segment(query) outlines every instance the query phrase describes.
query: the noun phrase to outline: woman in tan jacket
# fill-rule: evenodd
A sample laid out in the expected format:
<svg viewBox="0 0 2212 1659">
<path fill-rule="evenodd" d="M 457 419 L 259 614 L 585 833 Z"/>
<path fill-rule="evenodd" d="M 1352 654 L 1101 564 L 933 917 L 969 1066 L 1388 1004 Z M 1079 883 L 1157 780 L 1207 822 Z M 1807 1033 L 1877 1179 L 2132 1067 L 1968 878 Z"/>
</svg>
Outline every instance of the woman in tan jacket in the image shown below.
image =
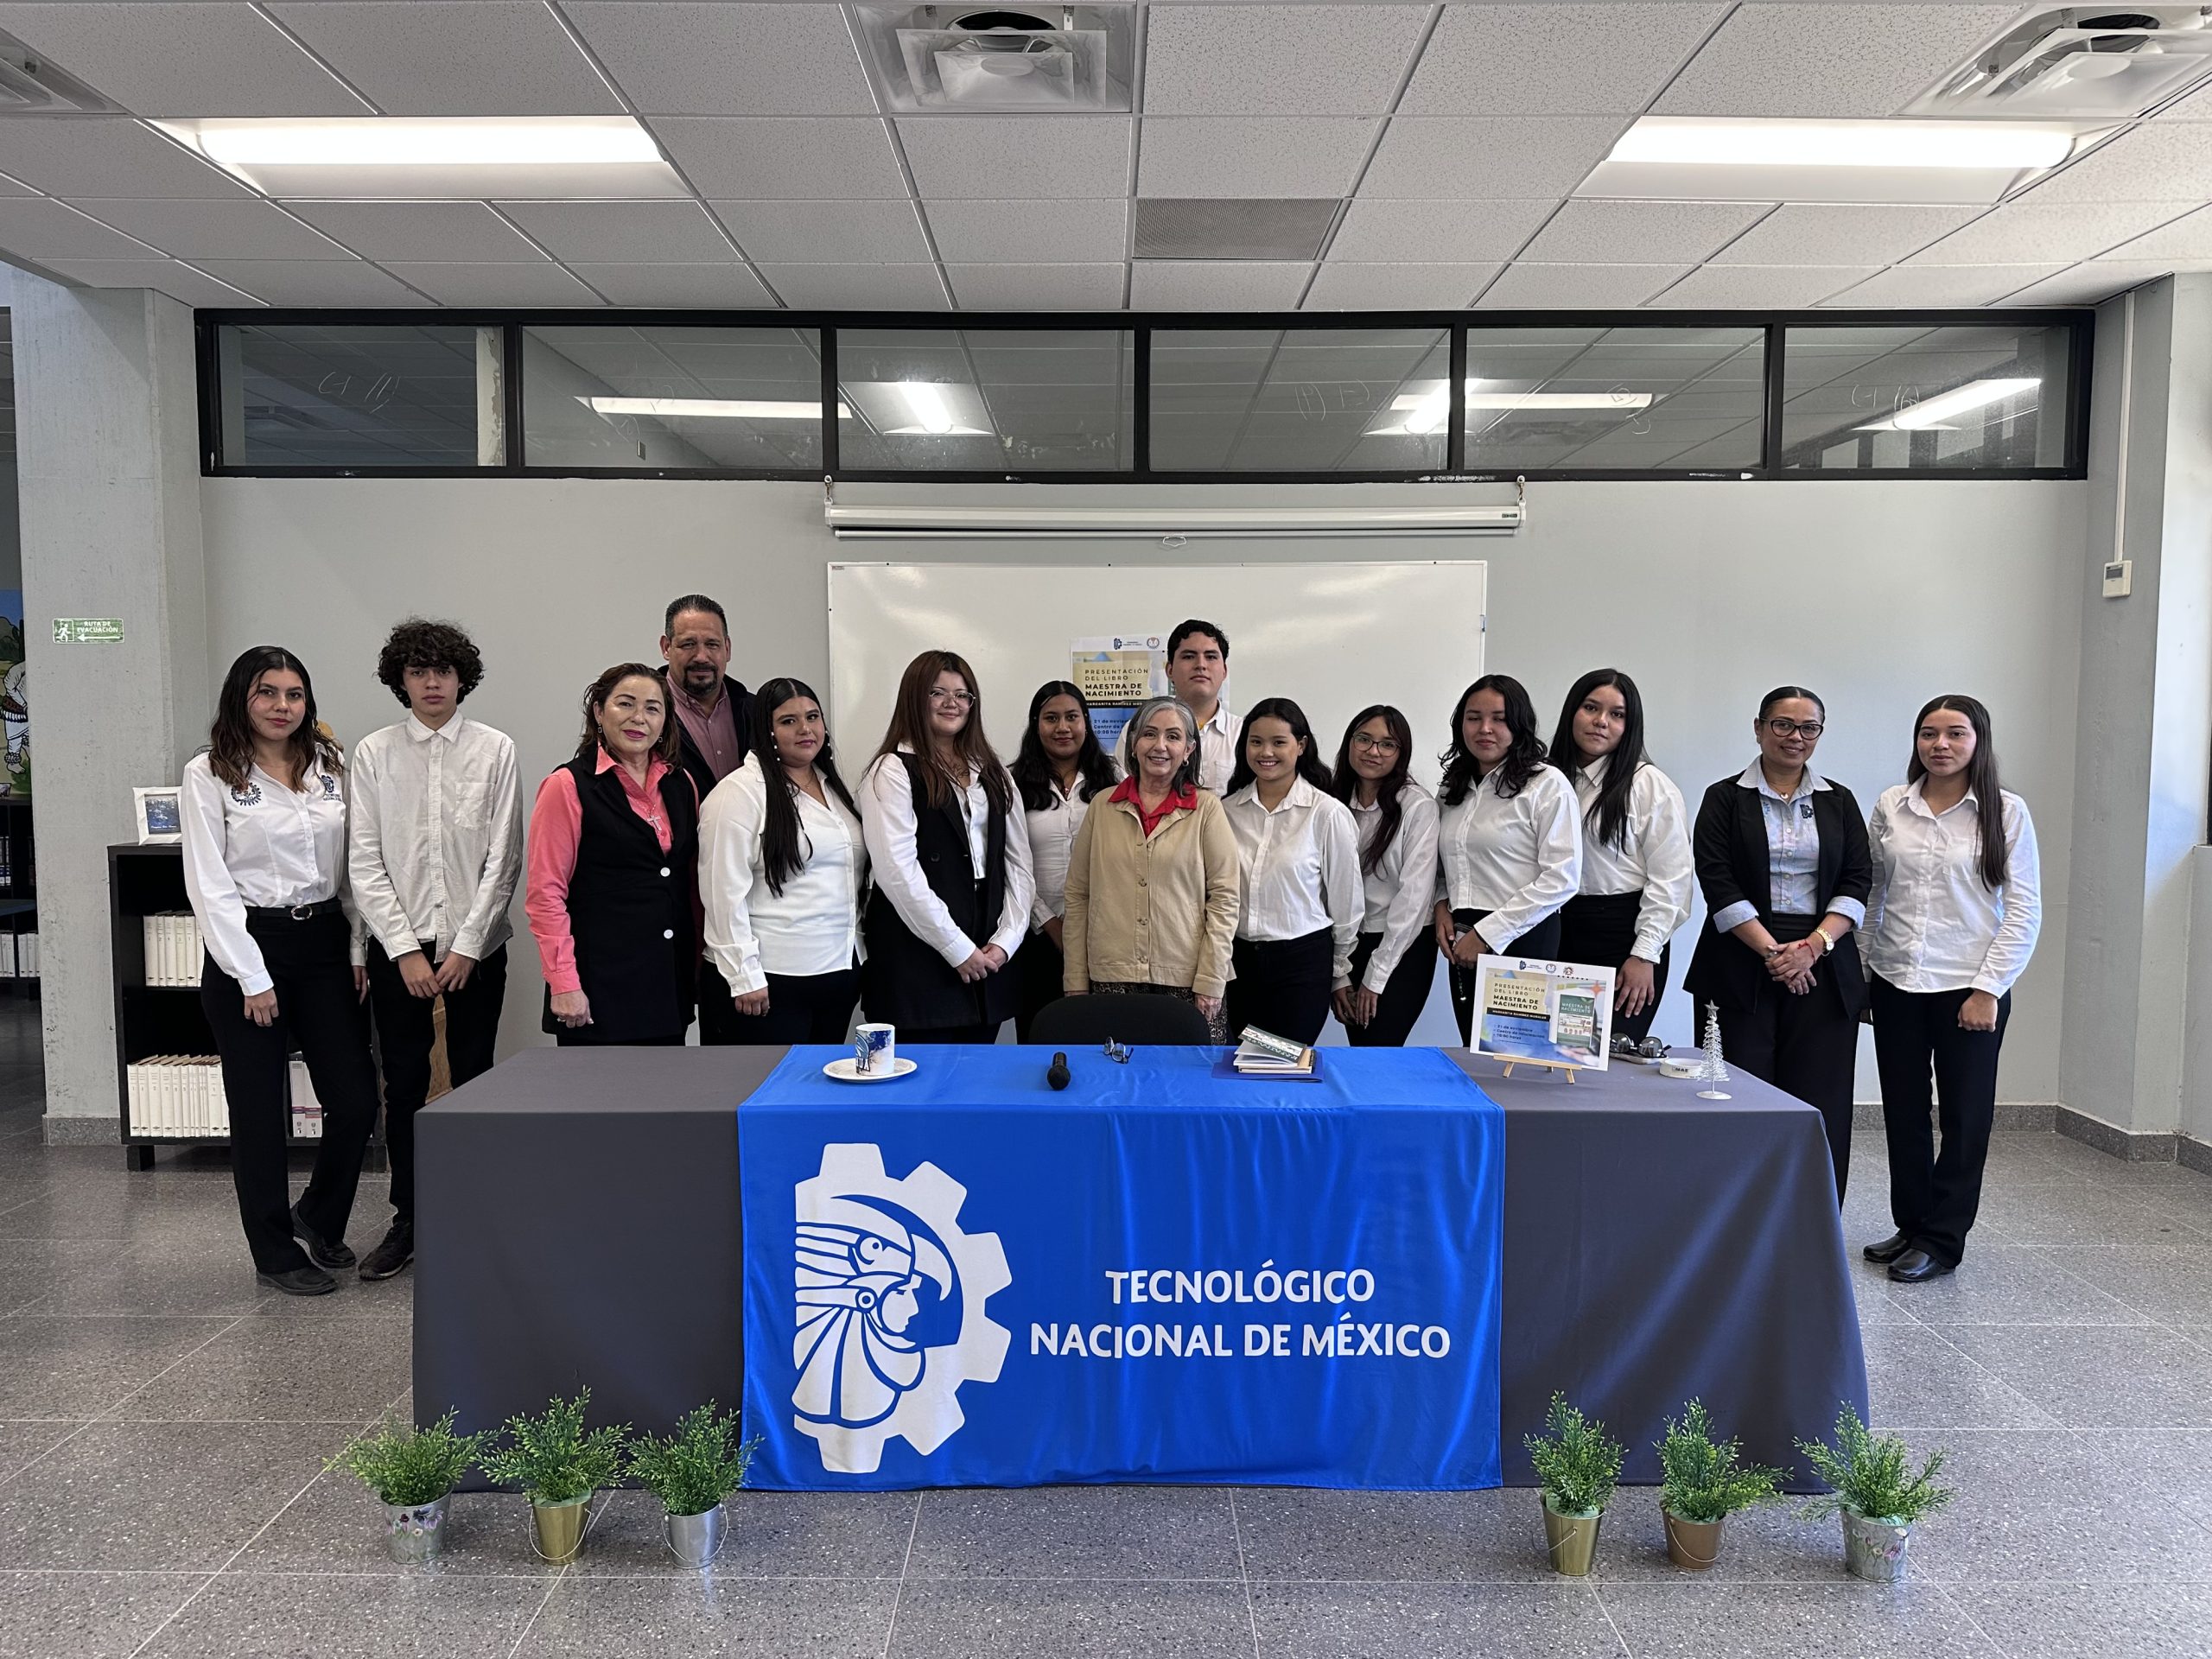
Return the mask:
<svg viewBox="0 0 2212 1659">
<path fill-rule="evenodd" d="M 1174 698 L 1157 698 L 1141 707 L 1129 724 L 1132 775 L 1094 804 L 1075 840 L 1067 872 L 1063 933 L 1065 991 L 1169 995 L 1193 1002 L 1206 1017 L 1214 1040 L 1228 1041 L 1224 1001 L 1239 905 L 1240 869 L 1236 840 L 1220 799 L 1198 787 L 1198 725 L 1191 709 Z"/>
</svg>

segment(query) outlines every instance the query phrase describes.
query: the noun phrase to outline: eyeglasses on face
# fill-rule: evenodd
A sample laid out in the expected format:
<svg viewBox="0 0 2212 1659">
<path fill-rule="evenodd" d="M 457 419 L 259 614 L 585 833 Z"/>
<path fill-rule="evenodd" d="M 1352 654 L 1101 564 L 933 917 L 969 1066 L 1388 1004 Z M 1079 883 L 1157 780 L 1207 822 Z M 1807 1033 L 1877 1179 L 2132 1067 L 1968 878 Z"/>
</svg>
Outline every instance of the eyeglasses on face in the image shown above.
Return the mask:
<svg viewBox="0 0 2212 1659">
<path fill-rule="evenodd" d="M 1765 722 L 1769 730 L 1778 737 L 1786 739 L 1794 735 L 1802 736 L 1808 741 L 1817 741 L 1824 731 L 1824 724 L 1819 721 L 1800 721 L 1786 718 L 1772 718 Z"/>
<path fill-rule="evenodd" d="M 1380 756 L 1393 756 L 1399 753 L 1401 746 L 1395 739 L 1389 737 L 1375 737 L 1363 733 L 1353 734 L 1353 747 L 1357 749 L 1370 751 Z"/>
<path fill-rule="evenodd" d="M 971 705 L 976 700 L 972 693 L 963 689 L 949 689 L 932 686 L 928 694 L 930 700 L 936 703 L 964 706 Z"/>
</svg>

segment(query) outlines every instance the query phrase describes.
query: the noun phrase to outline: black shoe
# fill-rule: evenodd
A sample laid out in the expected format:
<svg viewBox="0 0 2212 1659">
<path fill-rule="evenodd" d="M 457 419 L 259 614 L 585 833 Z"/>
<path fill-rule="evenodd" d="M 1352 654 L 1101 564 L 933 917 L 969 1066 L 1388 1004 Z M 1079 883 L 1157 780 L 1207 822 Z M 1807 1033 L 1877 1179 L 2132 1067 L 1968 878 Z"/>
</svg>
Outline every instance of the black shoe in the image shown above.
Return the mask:
<svg viewBox="0 0 2212 1659">
<path fill-rule="evenodd" d="M 334 1243 L 326 1240 L 301 1217 L 298 1209 L 295 1205 L 290 1213 L 294 1236 L 304 1245 L 311 1260 L 321 1268 L 334 1270 L 353 1267 L 358 1259 L 354 1252 L 340 1239 Z"/>
<path fill-rule="evenodd" d="M 1912 1246 L 1907 1235 L 1901 1231 L 1880 1242 L 1863 1246 L 1862 1255 L 1869 1262 L 1879 1264 L 1891 1263 L 1906 1253 Z"/>
<path fill-rule="evenodd" d="M 329 1273 L 311 1265 L 279 1273 L 257 1272 L 257 1283 L 293 1296 L 315 1296 L 330 1294 L 338 1287 L 338 1282 Z"/>
<path fill-rule="evenodd" d="M 1908 1249 L 1890 1265 L 1888 1276 L 1894 1281 L 1904 1282 L 1918 1282 L 1952 1273 L 1955 1265 L 1942 1262 L 1924 1250 L 1916 1247 Z"/>
<path fill-rule="evenodd" d="M 395 1275 L 409 1265 L 414 1255 L 411 1225 L 406 1222 L 395 1221 L 382 1241 L 373 1248 L 361 1262 L 358 1276 L 364 1281 L 379 1281 Z"/>
</svg>

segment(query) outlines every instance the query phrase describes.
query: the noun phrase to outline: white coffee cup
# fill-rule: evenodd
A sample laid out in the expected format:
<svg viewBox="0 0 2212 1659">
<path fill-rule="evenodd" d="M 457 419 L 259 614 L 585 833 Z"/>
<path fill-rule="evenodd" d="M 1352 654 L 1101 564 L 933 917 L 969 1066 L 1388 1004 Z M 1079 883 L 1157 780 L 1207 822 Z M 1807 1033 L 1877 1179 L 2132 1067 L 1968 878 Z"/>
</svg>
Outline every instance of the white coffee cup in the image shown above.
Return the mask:
<svg viewBox="0 0 2212 1659">
<path fill-rule="evenodd" d="M 856 1071 L 871 1074 L 893 1069 L 896 1060 L 895 1025 L 883 1023 L 861 1023 L 855 1029 Z"/>
</svg>

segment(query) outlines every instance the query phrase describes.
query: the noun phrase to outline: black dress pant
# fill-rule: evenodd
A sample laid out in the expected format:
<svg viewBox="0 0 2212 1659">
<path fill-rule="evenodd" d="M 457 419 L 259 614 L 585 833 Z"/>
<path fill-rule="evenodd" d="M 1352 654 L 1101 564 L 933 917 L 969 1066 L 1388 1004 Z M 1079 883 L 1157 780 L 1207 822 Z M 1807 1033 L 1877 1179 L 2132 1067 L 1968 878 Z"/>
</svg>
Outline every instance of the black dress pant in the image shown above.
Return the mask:
<svg viewBox="0 0 2212 1659">
<path fill-rule="evenodd" d="M 1033 931 L 1019 952 L 1012 967 L 1020 978 L 1020 997 L 1015 1017 L 1017 1043 L 1027 1043 L 1033 1021 L 1041 1009 L 1065 995 L 1065 953 L 1045 931 Z"/>
<path fill-rule="evenodd" d="M 1640 892 L 1611 895 L 1579 895 L 1567 902 L 1560 913 L 1559 961 L 1619 969 L 1632 954 L 1643 894 Z M 1663 948 L 1654 973 L 1654 994 L 1651 1002 L 1637 1016 L 1623 1017 L 1616 1011 L 1611 1027 L 1614 1035 L 1628 1035 L 1640 1041 L 1649 1034 L 1667 983 L 1671 950 L 1670 943 Z"/>
<path fill-rule="evenodd" d="M 901 1048 L 915 1046 L 977 1045 L 985 1046 L 996 1044 L 1003 1020 L 954 1027 L 938 1027 L 922 1028 L 899 1027 L 896 1033 L 896 1044 Z"/>
<path fill-rule="evenodd" d="M 856 967 L 811 976 L 765 975 L 770 1002 L 766 1013 L 753 1016 L 737 1012 L 719 970 L 709 962 L 702 969 L 702 1011 L 709 997 L 718 999 L 731 1011 L 725 1034 L 713 1039 L 718 1043 L 735 1045 L 842 1045 L 848 1040 L 859 995 L 859 974 Z M 702 1019 L 702 1045 L 707 1041 Z"/>
<path fill-rule="evenodd" d="M 1325 928 L 1295 939 L 1275 941 L 1235 940 L 1232 953 L 1233 977 L 1226 988 L 1225 1008 L 1230 1040 L 1236 1041 L 1248 1024 L 1308 1046 L 1318 1040 L 1331 1011 L 1334 941 L 1332 930 Z"/>
<path fill-rule="evenodd" d="M 1875 976 L 1872 982 L 1874 1033 L 1890 1164 L 1892 1212 L 1898 1232 L 1938 1261 L 1955 1266 L 1962 1259 L 1965 1240 L 1975 1219 L 1993 1122 L 1999 1052 L 2012 1001 L 2009 993 L 1999 999 L 1996 1027 L 1986 1033 L 1961 1029 L 1956 1017 L 1971 990 L 1909 994 Z M 1940 1122 L 1941 1149 L 1937 1153 L 1931 1131 L 1931 1108 Z"/>
<path fill-rule="evenodd" d="M 304 1058 L 324 1118 L 309 1184 L 297 1203 L 301 1217 L 322 1237 L 335 1242 L 345 1236 L 378 1103 L 366 1014 L 353 985 L 346 918 L 334 908 L 302 920 L 250 910 L 247 925 L 274 982 L 279 1017 L 265 1028 L 245 1016 L 240 984 L 208 957 L 204 958 L 200 996 L 218 1049 L 231 1126 L 232 1169 L 244 1233 L 257 1271 L 276 1274 L 311 1265 L 293 1232 L 289 1184 L 288 1054 L 296 1047 Z"/>
<path fill-rule="evenodd" d="M 397 1221 L 412 1228 L 414 1189 L 414 1116 L 424 1105 L 430 1084 L 436 1000 L 410 994 L 397 965 L 373 938 L 367 946 L 370 997 L 384 1081 L 384 1110 L 391 1176 L 391 1198 Z M 504 1001 L 508 957 L 504 944 L 477 963 L 466 984 L 457 990 L 441 993 L 445 1009 L 445 1038 L 449 1081 L 455 1089 L 491 1069 Z"/>
<path fill-rule="evenodd" d="M 1367 1026 L 1345 1025 L 1348 1043 L 1354 1046 L 1403 1046 L 1427 1002 L 1433 985 L 1438 957 L 1433 938 L 1426 929 L 1414 938 L 1384 984 L 1374 1017 Z M 1383 936 L 1380 932 L 1360 934 L 1351 963 L 1351 980 L 1355 990 L 1363 983 L 1367 966 Z"/>
<path fill-rule="evenodd" d="M 648 1037 L 612 1039 L 599 1035 L 596 1027 L 588 1025 L 579 1027 L 561 1027 L 554 1034 L 556 1046 L 684 1046 L 687 1033 L 683 1031 Z"/>
<path fill-rule="evenodd" d="M 1839 1206 L 1846 1190 L 1850 1163 L 1853 1084 L 1859 1022 L 1845 1004 L 1831 963 L 1825 959 L 1816 964 L 1812 988 L 1801 996 L 1770 978 L 1762 978 L 1754 1005 L 1748 1008 L 1719 1007 L 1719 1020 L 1726 1063 L 1815 1107 L 1821 1114 L 1829 1146 Z M 1769 929 L 1777 942 L 1789 943 L 1809 935 L 1820 918 L 1770 917 Z M 1856 949 L 1847 941 L 1838 949 Z"/>
<path fill-rule="evenodd" d="M 1512 955 L 1545 960 L 1560 960 L 1560 920 L 1556 913 L 1492 952 L 1498 955 Z M 1450 993 L 1463 1046 L 1471 1046 L 1477 969 L 1453 963 L 1449 976 Z M 1459 909 L 1451 912 L 1455 925 L 1464 932 L 1492 913 L 1486 910 Z"/>
</svg>

